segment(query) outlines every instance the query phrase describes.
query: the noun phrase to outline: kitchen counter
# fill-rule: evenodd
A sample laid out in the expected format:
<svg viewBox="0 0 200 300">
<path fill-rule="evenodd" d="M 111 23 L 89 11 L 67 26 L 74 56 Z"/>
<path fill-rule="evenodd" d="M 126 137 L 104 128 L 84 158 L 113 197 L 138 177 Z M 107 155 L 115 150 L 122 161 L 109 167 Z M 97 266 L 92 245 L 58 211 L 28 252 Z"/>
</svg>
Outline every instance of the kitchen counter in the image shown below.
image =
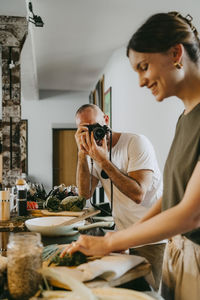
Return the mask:
<svg viewBox="0 0 200 300">
<path fill-rule="evenodd" d="M 105 280 L 97 279 L 86 284 L 90 287 L 97 287 L 106 286 L 114 287 L 116 286 L 121 287 L 125 287 L 141 291 L 150 291 L 151 287 L 149 286 L 144 278 L 145 276 L 149 276 L 151 273 L 151 267 L 149 263 L 142 263 L 141 265 L 137 266 L 119 278 L 110 282 L 105 282 Z M 0 225 L 0 254 L 6 257 L 7 245 L 10 233 L 11 232 L 24 231 L 28 231 L 24 225 L 24 221 L 18 223 L 18 225 L 14 226 L 13 225 L 9 226 L 5 226 L 4 231 L 3 230 L 2 222 Z M 42 242 L 44 246 L 55 244 L 67 244 L 78 239 L 79 233 L 72 236 L 48 237 L 42 236 Z M 83 233 L 86 234 L 100 236 L 105 234 L 104 230 L 100 228 L 92 228 Z M 128 286 L 125 285 L 128 283 Z M 10 228 L 8 231 L 8 227 Z"/>
</svg>

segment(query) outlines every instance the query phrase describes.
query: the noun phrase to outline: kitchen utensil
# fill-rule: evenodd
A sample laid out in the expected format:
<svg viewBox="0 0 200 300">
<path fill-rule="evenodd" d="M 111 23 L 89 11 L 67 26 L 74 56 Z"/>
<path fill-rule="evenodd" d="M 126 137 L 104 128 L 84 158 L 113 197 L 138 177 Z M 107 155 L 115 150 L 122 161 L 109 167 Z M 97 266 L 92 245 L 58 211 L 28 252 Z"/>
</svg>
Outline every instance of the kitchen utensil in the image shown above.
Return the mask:
<svg viewBox="0 0 200 300">
<path fill-rule="evenodd" d="M 92 210 L 90 211 L 89 211 L 83 215 L 79 217 L 75 217 L 68 220 L 66 220 L 61 224 L 54 225 L 57 226 L 71 225 L 73 224 L 86 219 L 100 213 L 100 210 Z"/>
<path fill-rule="evenodd" d="M 101 227 L 105 228 L 103 227 L 111 228 L 113 226 L 114 222 L 107 222 L 101 221 L 103 222 L 97 222 L 90 224 L 82 226 L 76 227 L 74 227 L 74 230 L 82 231 L 94 228 L 103 228 Z"/>
</svg>

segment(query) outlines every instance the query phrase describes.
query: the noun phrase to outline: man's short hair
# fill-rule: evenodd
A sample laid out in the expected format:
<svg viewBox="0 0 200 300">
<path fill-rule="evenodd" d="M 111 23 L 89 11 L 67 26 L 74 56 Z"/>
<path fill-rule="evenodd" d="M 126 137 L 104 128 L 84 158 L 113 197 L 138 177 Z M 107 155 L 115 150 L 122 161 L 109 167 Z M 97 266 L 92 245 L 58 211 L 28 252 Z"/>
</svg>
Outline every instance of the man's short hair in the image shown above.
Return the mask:
<svg viewBox="0 0 200 300">
<path fill-rule="evenodd" d="M 100 110 L 101 112 L 101 110 L 97 105 L 93 104 L 85 104 L 81 106 L 76 112 L 75 116 L 76 116 L 81 113 L 85 110 L 89 108 L 90 108 L 96 111 Z"/>
</svg>

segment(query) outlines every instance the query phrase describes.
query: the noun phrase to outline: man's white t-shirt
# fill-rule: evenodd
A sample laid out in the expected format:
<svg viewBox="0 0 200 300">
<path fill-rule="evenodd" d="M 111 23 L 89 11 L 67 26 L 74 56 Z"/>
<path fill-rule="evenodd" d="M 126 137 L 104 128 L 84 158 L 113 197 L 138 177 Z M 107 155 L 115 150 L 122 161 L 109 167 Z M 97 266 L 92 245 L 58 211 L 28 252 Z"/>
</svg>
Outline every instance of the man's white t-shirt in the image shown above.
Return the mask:
<svg viewBox="0 0 200 300">
<path fill-rule="evenodd" d="M 158 165 L 154 149 L 151 143 L 145 136 L 136 134 L 126 133 L 122 133 L 116 145 L 112 149 L 112 162 L 120 171 L 126 175 L 130 172 L 138 170 L 147 169 L 153 171 L 153 178 L 152 183 L 147 192 L 141 204 L 137 204 L 118 190 L 113 183 L 113 215 L 117 229 L 123 229 L 128 227 L 144 216 L 149 209 L 162 195 L 162 177 Z M 109 200 L 110 200 L 110 194 L 111 188 L 110 183 L 110 179 L 104 179 L 100 176 L 102 170 L 94 160 L 93 170 L 93 174 L 101 183 Z"/>
</svg>

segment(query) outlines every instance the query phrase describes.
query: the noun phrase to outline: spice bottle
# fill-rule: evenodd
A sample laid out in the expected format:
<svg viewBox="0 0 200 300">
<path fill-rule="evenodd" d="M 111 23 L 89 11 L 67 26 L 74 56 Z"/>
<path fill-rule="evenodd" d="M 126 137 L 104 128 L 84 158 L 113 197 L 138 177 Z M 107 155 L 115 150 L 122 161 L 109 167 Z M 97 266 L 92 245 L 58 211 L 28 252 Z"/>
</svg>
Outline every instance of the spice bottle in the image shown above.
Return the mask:
<svg viewBox="0 0 200 300">
<path fill-rule="evenodd" d="M 9 191 L 0 191 L 0 221 L 5 221 L 10 220 L 10 195 Z"/>
<path fill-rule="evenodd" d="M 7 269 L 7 275 L 9 292 L 13 300 L 14 299 L 28 299 L 36 293 L 39 288 L 38 287 L 41 281 L 41 276 L 37 270 L 42 267 L 42 248 L 41 237 L 39 233 L 20 232 L 11 234 L 9 238 L 9 242 L 7 246 L 7 256 L 8 260 Z"/>
<path fill-rule="evenodd" d="M 27 214 L 27 196 L 26 181 L 23 179 L 19 179 L 16 181 L 17 191 L 17 204 L 18 216 L 26 216 Z"/>
</svg>

